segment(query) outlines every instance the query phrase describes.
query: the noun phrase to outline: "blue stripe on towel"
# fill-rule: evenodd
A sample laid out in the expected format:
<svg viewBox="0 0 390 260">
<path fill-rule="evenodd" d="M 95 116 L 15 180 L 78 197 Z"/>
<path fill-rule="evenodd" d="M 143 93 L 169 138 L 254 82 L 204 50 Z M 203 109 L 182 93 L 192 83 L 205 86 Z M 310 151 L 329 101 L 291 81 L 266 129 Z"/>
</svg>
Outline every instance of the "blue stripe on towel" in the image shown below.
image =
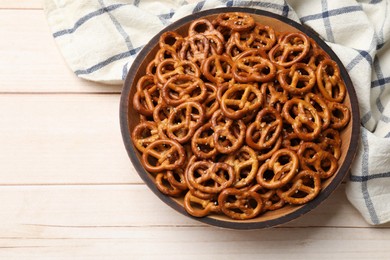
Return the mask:
<svg viewBox="0 0 390 260">
<path fill-rule="evenodd" d="M 107 12 L 110 12 L 121 7 L 127 5 L 125 4 L 115 4 L 97 10 L 97 11 L 92 12 L 82 17 L 78 20 L 76 22 L 72 28 L 61 30 L 54 33 L 53 32 L 53 36 L 54 38 L 59 37 L 63 35 L 70 34 L 72 33 L 83 24 L 92 18 L 100 15 Z"/>
</svg>

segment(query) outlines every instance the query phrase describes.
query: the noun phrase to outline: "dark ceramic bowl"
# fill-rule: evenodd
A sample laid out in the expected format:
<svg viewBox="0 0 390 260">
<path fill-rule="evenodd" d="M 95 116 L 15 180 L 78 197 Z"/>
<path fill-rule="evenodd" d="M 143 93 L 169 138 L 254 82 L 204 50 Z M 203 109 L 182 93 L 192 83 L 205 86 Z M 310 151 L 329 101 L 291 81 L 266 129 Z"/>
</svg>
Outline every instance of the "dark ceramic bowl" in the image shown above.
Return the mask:
<svg viewBox="0 0 390 260">
<path fill-rule="evenodd" d="M 342 181 L 348 172 L 356 152 L 359 133 L 359 113 L 357 99 L 355 91 L 349 76 L 340 60 L 327 44 L 322 40 L 311 30 L 287 18 L 268 12 L 260 10 L 248 8 L 222 8 L 209 10 L 193 14 L 179 20 L 168 26 L 154 37 L 150 41 L 139 54 L 130 69 L 126 79 L 122 93 L 120 104 L 120 121 L 123 140 L 129 156 L 133 164 L 139 175 L 147 185 L 161 200 L 174 209 L 182 214 L 208 224 L 221 227 L 236 229 L 255 229 L 275 226 L 286 223 L 303 215 L 315 208 L 329 196 Z M 134 146 L 131 137 L 131 133 L 133 129 L 139 122 L 139 117 L 137 112 L 133 108 L 132 100 L 136 89 L 135 85 L 140 77 L 144 75 L 146 66 L 154 57 L 159 47 L 158 43 L 160 35 L 166 31 L 175 31 L 185 36 L 191 22 L 199 18 L 214 19 L 218 14 L 228 12 L 245 12 L 250 14 L 260 23 L 271 26 L 277 31 L 301 31 L 316 41 L 316 42 L 338 65 L 347 89 L 347 95 L 343 103 L 351 109 L 351 120 L 345 129 L 341 132 L 342 144 L 338 171 L 330 178 L 323 182 L 322 190 L 316 198 L 308 203 L 301 206 L 287 206 L 275 211 L 269 211 L 253 219 L 241 221 L 234 220 L 222 215 L 213 215 L 201 218 L 195 218 L 188 214 L 183 207 L 183 198 L 174 198 L 164 195 L 156 188 L 152 176 L 145 170 L 140 161 L 140 154 Z"/>
</svg>

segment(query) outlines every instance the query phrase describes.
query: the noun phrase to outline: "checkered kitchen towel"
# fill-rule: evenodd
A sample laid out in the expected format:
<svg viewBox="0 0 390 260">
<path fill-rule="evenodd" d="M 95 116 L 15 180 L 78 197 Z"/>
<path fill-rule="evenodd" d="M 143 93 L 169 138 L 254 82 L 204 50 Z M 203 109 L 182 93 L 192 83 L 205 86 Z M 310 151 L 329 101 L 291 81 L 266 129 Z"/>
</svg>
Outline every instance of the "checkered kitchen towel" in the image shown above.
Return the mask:
<svg viewBox="0 0 390 260">
<path fill-rule="evenodd" d="M 184 16 L 196 12 L 217 7 L 230 6 L 253 7 L 279 14 L 311 27 L 323 37 L 340 58 L 348 71 L 354 84 L 359 99 L 362 125 L 361 130 L 361 140 L 357 157 L 352 165 L 352 173 L 346 187 L 346 193 L 349 200 L 370 224 L 378 224 L 390 221 L 390 46 L 389 42 L 390 30 L 390 2 L 385 0 L 312 0 L 308 1 L 296 0 L 233 1 L 229 0 L 209 0 L 205 1 L 187 0 L 93 0 L 76 1 L 68 0 L 45 0 L 45 9 L 48 21 L 56 41 L 67 62 L 76 75 L 85 79 L 112 84 L 121 84 L 131 64 L 139 51 L 153 36 L 167 25 Z"/>
</svg>

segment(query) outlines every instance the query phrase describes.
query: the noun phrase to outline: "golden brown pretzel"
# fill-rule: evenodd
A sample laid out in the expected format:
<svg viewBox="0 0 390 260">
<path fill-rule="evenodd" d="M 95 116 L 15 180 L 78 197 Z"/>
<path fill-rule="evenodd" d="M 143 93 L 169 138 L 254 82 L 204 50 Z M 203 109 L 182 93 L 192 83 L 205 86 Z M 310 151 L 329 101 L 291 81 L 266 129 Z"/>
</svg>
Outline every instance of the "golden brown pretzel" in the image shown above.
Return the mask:
<svg viewBox="0 0 390 260">
<path fill-rule="evenodd" d="M 181 60 L 188 60 L 197 64 L 200 65 L 204 59 L 206 59 L 209 55 L 211 50 L 209 41 L 207 37 L 201 34 L 196 34 L 187 38 L 186 38 L 179 53 L 179 56 Z"/>
<path fill-rule="evenodd" d="M 156 76 L 159 83 L 163 84 L 167 82 L 169 78 L 170 78 L 176 75 L 182 75 L 184 74 L 193 76 L 199 78 L 201 74 L 199 67 L 194 63 L 190 61 L 184 61 L 172 59 L 165 59 L 158 64 L 156 70 Z"/>
<path fill-rule="evenodd" d="M 296 63 L 290 67 L 280 71 L 277 78 L 281 86 L 288 92 L 295 95 L 302 95 L 306 93 L 310 92 L 316 82 L 315 72 L 307 65 L 303 63 Z"/>
<path fill-rule="evenodd" d="M 136 86 L 137 90 L 133 97 L 133 106 L 136 111 L 141 114 L 147 116 L 152 116 L 153 111 L 159 102 L 160 98 L 160 91 L 158 87 L 154 82 L 155 80 L 154 76 L 150 75 L 145 75 L 139 79 Z"/>
<path fill-rule="evenodd" d="M 259 111 L 254 122 L 249 125 L 246 132 L 246 143 L 251 147 L 257 150 L 269 148 L 274 144 L 275 144 L 280 135 L 282 131 L 283 123 L 282 117 L 278 111 L 271 107 L 266 107 Z"/>
<path fill-rule="evenodd" d="M 217 203 L 212 201 L 212 200 L 207 199 L 203 199 L 196 196 L 190 191 L 188 191 L 185 196 L 184 199 L 184 207 L 187 212 L 191 215 L 197 217 L 204 217 L 210 214 L 211 213 L 219 213 L 220 211 L 220 207 Z"/>
<path fill-rule="evenodd" d="M 177 106 L 185 102 L 186 101 L 190 101 L 201 102 L 205 100 L 207 94 L 207 90 L 204 82 L 199 78 L 195 77 L 191 75 L 177 75 L 172 77 L 166 82 L 162 88 L 162 98 L 168 105 Z"/>
<path fill-rule="evenodd" d="M 253 191 L 248 190 L 248 191 L 239 190 L 234 188 L 227 188 L 220 193 L 218 197 L 218 203 L 220 207 L 222 212 L 233 219 L 241 220 L 250 219 L 255 217 L 261 213 L 263 208 L 263 202 L 259 194 Z"/>
<path fill-rule="evenodd" d="M 252 28 L 255 24 L 254 18 L 249 15 L 249 14 L 238 12 L 234 12 L 232 13 L 225 13 L 218 15 L 218 16 L 215 20 L 216 24 L 220 25 L 220 26 L 229 28 L 233 31 L 243 31 Z"/>
<path fill-rule="evenodd" d="M 208 122 L 208 123 L 200 127 L 194 134 L 191 141 L 191 147 L 193 152 L 198 158 L 207 159 L 214 157 L 217 153 L 217 151 L 215 147 L 214 138 L 214 130 L 213 130 L 211 122 Z"/>
<path fill-rule="evenodd" d="M 310 142 L 304 142 L 300 147 L 298 151 L 299 158 L 302 169 L 311 170 L 317 172 L 319 176 L 323 179 L 329 178 L 337 171 L 338 165 L 337 159 L 330 153 L 322 149 L 318 144 Z"/>
<path fill-rule="evenodd" d="M 309 170 L 305 170 L 298 173 L 292 181 L 291 186 L 288 190 L 284 191 L 282 189 L 278 189 L 277 192 L 278 196 L 285 201 L 291 204 L 300 205 L 304 204 L 314 199 L 319 193 L 321 189 L 321 182 L 320 178 L 318 174 Z"/>
<path fill-rule="evenodd" d="M 216 194 L 229 187 L 234 183 L 235 179 L 234 171 L 232 167 L 225 163 L 213 163 L 209 161 L 197 161 L 191 165 L 186 173 L 188 182 L 191 186 L 200 191 L 206 193 Z"/>
<path fill-rule="evenodd" d="M 139 151 L 143 152 L 146 148 L 147 146 L 160 138 L 159 132 L 156 123 L 151 121 L 146 121 L 137 125 L 133 130 L 132 135 L 132 139 L 135 146 Z"/>
<path fill-rule="evenodd" d="M 271 61 L 283 67 L 289 67 L 305 58 L 308 53 L 310 49 L 310 42 L 307 36 L 302 33 L 294 32 L 296 33 L 289 33 L 284 35 L 279 43 L 274 46 L 269 52 L 269 57 Z"/>
<path fill-rule="evenodd" d="M 263 187 L 270 189 L 280 188 L 289 182 L 295 176 L 298 171 L 299 163 L 299 159 L 296 153 L 290 150 L 286 149 L 280 149 L 273 154 L 271 158 L 260 167 L 258 173 L 256 177 L 257 182 Z"/>
<path fill-rule="evenodd" d="M 336 62 L 330 59 L 325 59 L 320 62 L 317 68 L 316 73 L 317 81 L 317 85 L 320 91 L 324 98 L 330 101 L 337 102 L 341 102 L 344 100 L 346 93 L 346 88 L 344 82 L 340 76 L 340 71 L 338 66 Z"/>
<path fill-rule="evenodd" d="M 313 93 L 307 93 L 304 98 L 306 102 L 307 102 L 314 106 L 317 110 L 317 112 L 321 118 L 321 124 L 322 130 L 325 130 L 330 125 L 331 121 L 331 112 L 328 107 L 328 102 L 327 102 L 320 96 Z"/>
<path fill-rule="evenodd" d="M 226 117 L 221 111 L 222 110 L 217 110 L 211 119 L 214 131 L 214 144 L 217 151 L 224 154 L 228 154 L 233 152 L 239 149 L 242 145 L 244 141 L 246 128 L 245 123 L 241 120 L 233 120 Z"/>
<path fill-rule="evenodd" d="M 252 183 L 256 176 L 259 164 L 257 158 L 257 154 L 250 147 L 246 146 L 242 146 L 239 150 L 232 154 L 228 156 L 225 162 L 233 167 L 236 176 L 234 186 L 236 188 L 241 188 L 247 186 Z"/>
<path fill-rule="evenodd" d="M 167 127 L 167 133 L 170 138 L 177 141 L 182 144 L 188 142 L 192 137 L 197 128 L 203 124 L 204 116 L 204 110 L 202 105 L 197 102 L 189 101 L 183 103 L 175 108 L 170 114 L 168 118 Z"/>
<path fill-rule="evenodd" d="M 206 37 L 212 35 L 210 36 L 214 36 L 218 37 L 221 42 L 224 42 L 224 38 L 222 34 L 217 30 L 215 29 L 213 25 L 209 20 L 201 18 L 194 21 L 190 24 L 188 31 L 188 35 L 191 36 L 199 34 L 205 35 Z"/>
<path fill-rule="evenodd" d="M 254 191 L 260 195 L 263 201 L 264 207 L 263 206 L 263 211 L 269 211 L 276 210 L 283 207 L 285 203 L 285 201 L 280 198 L 276 193 L 276 189 L 268 189 L 263 187 L 259 184 L 254 184 L 249 190 Z"/>
<path fill-rule="evenodd" d="M 218 84 L 228 81 L 233 77 L 231 70 L 233 66 L 233 62 L 229 56 L 227 55 L 220 55 L 214 54 L 209 57 L 202 62 L 202 64 L 201 69 L 203 74 L 207 79 L 213 83 Z"/>
<path fill-rule="evenodd" d="M 289 99 L 287 91 L 284 90 L 280 85 L 275 83 L 276 82 L 266 82 L 261 85 L 261 89 L 260 90 L 263 95 L 264 105 L 262 106 L 267 107 L 271 107 L 275 108 L 278 112 L 281 112 L 283 106 L 287 101 Z"/>
<path fill-rule="evenodd" d="M 293 98 L 286 102 L 283 108 L 282 113 L 283 118 L 289 123 L 291 124 L 294 131 L 300 139 L 307 141 L 311 141 L 318 137 L 321 131 L 321 119 L 316 109 L 309 103 L 304 100 L 296 98 Z M 295 113 L 294 108 L 297 108 Z M 291 116 L 294 115 L 294 118 Z"/>
<path fill-rule="evenodd" d="M 159 39 L 159 44 L 160 48 L 165 48 L 163 47 L 168 46 L 172 48 L 177 52 L 181 48 L 182 42 L 183 44 L 184 39 L 181 35 L 173 31 L 167 31 L 162 34 Z"/>
<path fill-rule="evenodd" d="M 341 154 L 341 139 L 340 134 L 337 130 L 330 128 L 329 128 L 324 131 L 321 134 L 318 139 L 320 147 L 326 151 L 330 152 L 337 160 L 340 158 Z"/>
<path fill-rule="evenodd" d="M 351 115 L 350 114 L 349 108 L 345 105 L 341 103 L 333 102 L 328 102 L 327 105 L 330 111 L 330 119 L 331 123 L 330 126 L 334 129 L 342 129 L 349 123 Z"/>
<path fill-rule="evenodd" d="M 253 113 L 262 106 L 263 101 L 263 97 L 256 84 L 234 84 L 228 88 L 221 98 L 220 107 L 223 112 L 228 118 L 235 119 L 239 119 L 244 117 L 248 113 Z"/>
<path fill-rule="evenodd" d="M 259 56 L 243 56 L 243 58 L 241 54 L 241 57 L 235 60 L 235 62 L 232 68 L 232 73 L 236 81 L 241 83 L 260 82 L 266 82 L 270 81 L 275 77 L 276 73 L 276 69 L 273 63 L 266 59 Z"/>
<path fill-rule="evenodd" d="M 172 184 L 168 177 L 166 173 L 159 173 L 156 175 L 155 182 L 156 186 L 160 192 L 161 192 L 166 195 L 174 197 L 180 196 L 183 191 L 183 190 Z"/>
<path fill-rule="evenodd" d="M 148 145 L 144 151 L 142 155 L 142 162 L 146 170 L 153 173 L 157 173 L 161 172 L 165 170 L 173 170 L 178 168 L 184 164 L 186 157 L 184 148 L 178 143 L 176 141 L 163 139 L 165 140 L 158 140 Z"/>
</svg>

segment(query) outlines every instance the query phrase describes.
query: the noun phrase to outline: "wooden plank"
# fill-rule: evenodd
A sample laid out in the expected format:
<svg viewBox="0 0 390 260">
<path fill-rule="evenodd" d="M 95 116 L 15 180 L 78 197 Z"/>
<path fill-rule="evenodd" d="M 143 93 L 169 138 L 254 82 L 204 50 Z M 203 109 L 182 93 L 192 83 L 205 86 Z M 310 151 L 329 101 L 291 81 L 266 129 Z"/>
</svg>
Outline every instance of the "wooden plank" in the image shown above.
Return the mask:
<svg viewBox="0 0 390 260">
<path fill-rule="evenodd" d="M 0 177 L 0 184 L 52 184 L 121 183 L 137 183 L 141 182 L 131 164 L 122 141 L 119 123 L 119 104 L 120 94 L 109 94 L 59 95 L 55 94 L 37 95 L 7 94 L 9 95 L 0 95 L 0 142 L 1 146 L 0 161 L 1 166 Z"/>
<path fill-rule="evenodd" d="M 188 259 L 199 257 L 208 259 L 246 257 L 254 258 L 265 254 L 268 259 L 278 259 L 288 257 L 288 259 L 300 259 L 304 256 L 319 259 L 327 259 L 337 257 L 344 259 L 382 259 L 390 253 L 387 245 L 390 238 L 389 229 L 370 228 L 359 220 L 355 211 L 346 211 L 347 205 L 333 207 L 346 199 L 335 193 L 333 202 L 328 201 L 312 212 L 287 226 L 270 229 L 250 231 L 236 231 L 209 227 L 179 215 L 161 202 L 142 185 L 90 186 L 45 186 L 0 187 L 0 198 L 2 202 L 0 208 L 0 258 L 22 258 L 31 259 L 32 255 L 38 259 L 97 259 L 127 259 L 133 257 L 148 259 L 154 259 L 160 255 L 175 257 L 180 255 L 180 259 Z M 361 228 L 352 228 L 352 224 Z"/>
<path fill-rule="evenodd" d="M 27 238 L 22 233 L 13 238 L 6 238 L 0 239 L 0 257 L 6 260 L 10 257 L 32 259 L 76 259 L 198 259 L 264 259 L 356 259 L 388 259 L 390 252 L 388 245 L 390 238 L 389 230 L 377 229 L 328 228 L 283 228 L 252 231 L 236 231 L 206 227 L 150 227 L 110 228 L 106 227 L 100 228 L 52 228 L 44 230 L 38 228 L 34 231 L 38 235 Z M 24 232 L 32 230 L 25 228 Z"/>
<path fill-rule="evenodd" d="M 0 9 L 42 9 L 43 7 L 43 0 L 16 0 L 18 1 L 12 0 L 1 0 L 0 3 Z"/>
<path fill-rule="evenodd" d="M 0 60 L 0 93 L 3 92 L 114 92 L 119 93 L 121 90 L 121 86 L 111 86 L 87 81 L 76 77 L 66 64 L 57 47 L 48 26 L 46 19 L 42 10 L 0 10 L 0 40 Z"/>
<path fill-rule="evenodd" d="M 26 229 L 25 238 L 37 237 L 54 227 L 67 228 L 123 227 L 127 228 L 147 226 L 152 227 L 163 227 L 167 226 L 176 227 L 207 226 L 200 222 L 180 214 L 165 204 L 144 185 L 52 185 L 50 186 L 0 186 L 0 224 L 0 236 L 9 238 L 17 235 L 18 230 Z M 356 227 L 365 228 L 370 227 L 361 216 L 348 202 L 344 193 L 344 188 L 342 185 L 331 197 L 317 208 L 298 219 L 288 223 L 283 227 Z M 390 224 L 381 226 L 389 228 Z M 65 234 L 57 234 L 58 238 Z"/>
</svg>

